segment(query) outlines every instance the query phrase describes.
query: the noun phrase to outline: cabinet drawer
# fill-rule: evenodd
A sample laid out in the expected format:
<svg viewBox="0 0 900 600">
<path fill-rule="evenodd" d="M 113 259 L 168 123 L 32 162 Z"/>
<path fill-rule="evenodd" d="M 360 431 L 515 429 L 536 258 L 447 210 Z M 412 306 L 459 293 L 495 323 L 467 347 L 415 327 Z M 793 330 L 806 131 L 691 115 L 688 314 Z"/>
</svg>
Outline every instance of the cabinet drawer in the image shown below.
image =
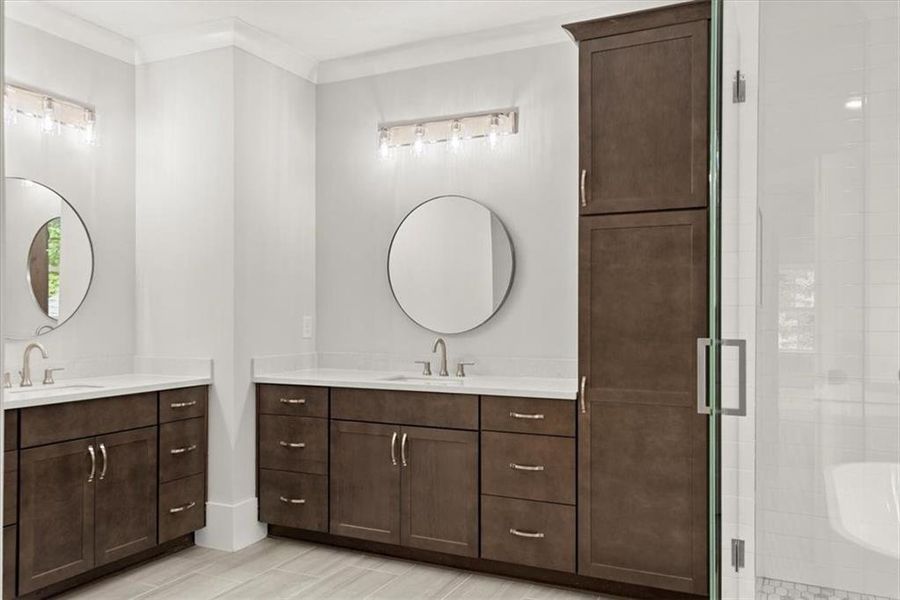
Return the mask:
<svg viewBox="0 0 900 600">
<path fill-rule="evenodd" d="M 159 482 L 165 482 L 204 472 L 206 460 L 205 418 L 194 418 L 161 424 L 159 428 Z"/>
<path fill-rule="evenodd" d="M 16 523 L 18 507 L 17 505 L 18 497 L 18 453 L 15 451 L 8 451 L 4 453 L 3 512 L 3 525 L 6 526 Z"/>
<path fill-rule="evenodd" d="M 275 415 L 259 415 L 259 468 L 326 475 L 328 463 L 328 421 L 324 419 Z"/>
<path fill-rule="evenodd" d="M 261 469 L 259 473 L 259 502 L 260 520 L 266 523 L 308 530 L 327 531 L 328 481 L 326 476 L 286 472 Z"/>
<path fill-rule="evenodd" d="M 192 476 L 159 485 L 159 544 L 202 528 L 205 524 L 205 506 L 204 495 L 205 473 Z"/>
<path fill-rule="evenodd" d="M 388 390 L 342 389 L 337 388 L 332 390 L 332 418 L 346 420 L 477 430 L 478 426 L 478 397 L 473 395 L 414 392 L 403 392 Z"/>
<path fill-rule="evenodd" d="M 262 414 L 315 417 L 326 418 L 328 414 L 328 388 L 320 387 L 295 386 L 260 384 L 257 389 L 258 399 L 258 412 Z"/>
<path fill-rule="evenodd" d="M 571 504 L 575 504 L 575 447 L 573 439 L 556 437 L 504 433 L 482 432 L 482 492 L 486 494 L 534 500 Z"/>
<path fill-rule="evenodd" d="M 7 451 L 16 449 L 18 444 L 18 424 L 19 410 L 6 410 L 4 414 L 4 449 Z"/>
<path fill-rule="evenodd" d="M 575 433 L 575 405 L 574 401 L 511 397 L 483 396 L 481 404 L 481 430 L 566 436 L 574 437 Z"/>
<path fill-rule="evenodd" d="M 548 569 L 571 572 L 575 572 L 575 507 L 555 504 L 489 496 L 482 496 L 482 558 Z"/>
<path fill-rule="evenodd" d="M 23 448 L 88 437 L 157 425 L 157 393 L 147 393 L 34 407 L 20 410 L 20 422 L 21 444 Z"/>
<path fill-rule="evenodd" d="M 207 386 L 194 387 L 163 391 L 159 393 L 159 419 L 160 423 L 205 416 L 208 392 Z"/>
</svg>

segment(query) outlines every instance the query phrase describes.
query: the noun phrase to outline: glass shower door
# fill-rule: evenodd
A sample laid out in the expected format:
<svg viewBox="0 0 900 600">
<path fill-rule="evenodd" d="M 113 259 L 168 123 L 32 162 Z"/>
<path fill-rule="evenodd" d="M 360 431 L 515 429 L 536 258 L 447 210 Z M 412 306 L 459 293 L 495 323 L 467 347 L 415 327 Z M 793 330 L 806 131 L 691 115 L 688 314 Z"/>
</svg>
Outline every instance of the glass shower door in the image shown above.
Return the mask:
<svg viewBox="0 0 900 600">
<path fill-rule="evenodd" d="M 710 214 L 718 212 L 716 268 L 714 339 L 744 339 L 748 351 L 743 364 L 732 347 L 715 344 L 710 352 L 711 460 L 711 559 L 717 567 L 713 595 L 727 599 L 800 600 L 900 599 L 900 221 L 900 3 L 871 0 L 810 3 L 805 1 L 755 2 L 726 0 L 719 8 L 720 37 L 712 36 L 721 57 L 720 194 Z M 739 382 L 742 363 L 746 377 L 746 416 L 726 414 L 740 405 Z M 745 89 L 734 89 L 742 76 Z"/>
</svg>

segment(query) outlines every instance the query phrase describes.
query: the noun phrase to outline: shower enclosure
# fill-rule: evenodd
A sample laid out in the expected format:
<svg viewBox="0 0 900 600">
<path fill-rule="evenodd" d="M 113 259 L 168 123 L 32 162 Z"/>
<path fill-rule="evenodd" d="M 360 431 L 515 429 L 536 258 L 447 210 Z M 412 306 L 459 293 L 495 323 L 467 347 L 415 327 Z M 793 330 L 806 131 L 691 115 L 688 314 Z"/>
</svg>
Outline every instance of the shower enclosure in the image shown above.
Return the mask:
<svg viewBox="0 0 900 600">
<path fill-rule="evenodd" d="M 714 1 L 712 57 L 720 57 L 719 82 L 711 97 L 721 97 L 719 117 L 713 106 L 712 168 L 721 163 L 719 178 L 711 177 L 711 232 L 717 234 L 710 270 L 717 275 L 706 370 L 712 439 L 711 510 L 711 589 L 721 598 L 857 600 L 900 598 L 900 27 L 900 3 L 894 1 Z M 747 354 L 740 356 L 741 345 L 720 342 L 727 339 L 744 340 Z"/>
</svg>

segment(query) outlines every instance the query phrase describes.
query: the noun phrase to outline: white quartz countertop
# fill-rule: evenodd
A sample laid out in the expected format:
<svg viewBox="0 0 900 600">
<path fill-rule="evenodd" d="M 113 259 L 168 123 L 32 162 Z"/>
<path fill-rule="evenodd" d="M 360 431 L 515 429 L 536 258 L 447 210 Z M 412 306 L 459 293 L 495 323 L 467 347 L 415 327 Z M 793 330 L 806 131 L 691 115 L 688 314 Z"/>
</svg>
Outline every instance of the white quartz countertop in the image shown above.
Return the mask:
<svg viewBox="0 0 900 600">
<path fill-rule="evenodd" d="M 374 389 L 479 395 L 512 396 L 574 400 L 577 396 L 577 380 L 572 378 L 503 377 L 471 375 L 464 378 L 431 376 L 426 377 L 421 374 L 364 370 L 328 369 L 321 368 L 255 375 L 253 381 L 257 383 L 347 388 Z"/>
<path fill-rule="evenodd" d="M 3 410 L 15 409 L 124 395 L 211 384 L 211 377 L 199 375 L 181 376 L 176 375 L 124 374 L 122 375 L 63 380 L 51 385 L 41 385 L 39 378 L 31 388 L 15 387 L 3 390 L 4 394 Z"/>
</svg>

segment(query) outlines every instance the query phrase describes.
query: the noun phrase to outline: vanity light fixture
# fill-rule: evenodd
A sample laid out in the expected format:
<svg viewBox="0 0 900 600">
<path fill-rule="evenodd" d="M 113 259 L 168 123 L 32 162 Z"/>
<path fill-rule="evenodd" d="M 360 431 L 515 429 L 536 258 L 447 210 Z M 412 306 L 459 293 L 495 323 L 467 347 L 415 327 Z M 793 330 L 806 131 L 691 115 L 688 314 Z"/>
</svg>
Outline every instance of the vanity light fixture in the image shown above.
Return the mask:
<svg viewBox="0 0 900 600">
<path fill-rule="evenodd" d="M 4 89 L 4 121 L 8 126 L 17 123 L 19 114 L 39 120 L 41 132 L 54 135 L 60 133 L 62 125 L 82 132 L 83 141 L 92 146 L 96 141 L 96 114 L 93 108 L 78 103 L 12 84 L 7 84 Z"/>
<path fill-rule="evenodd" d="M 449 150 L 454 153 L 459 151 L 465 143 L 478 138 L 485 138 L 490 148 L 495 150 L 503 136 L 518 134 L 518 109 L 505 109 L 495 111 L 440 117 L 432 119 L 378 124 L 378 154 L 382 157 L 388 157 L 391 148 L 410 147 L 416 156 L 423 156 L 426 145 L 447 141 Z"/>
</svg>

